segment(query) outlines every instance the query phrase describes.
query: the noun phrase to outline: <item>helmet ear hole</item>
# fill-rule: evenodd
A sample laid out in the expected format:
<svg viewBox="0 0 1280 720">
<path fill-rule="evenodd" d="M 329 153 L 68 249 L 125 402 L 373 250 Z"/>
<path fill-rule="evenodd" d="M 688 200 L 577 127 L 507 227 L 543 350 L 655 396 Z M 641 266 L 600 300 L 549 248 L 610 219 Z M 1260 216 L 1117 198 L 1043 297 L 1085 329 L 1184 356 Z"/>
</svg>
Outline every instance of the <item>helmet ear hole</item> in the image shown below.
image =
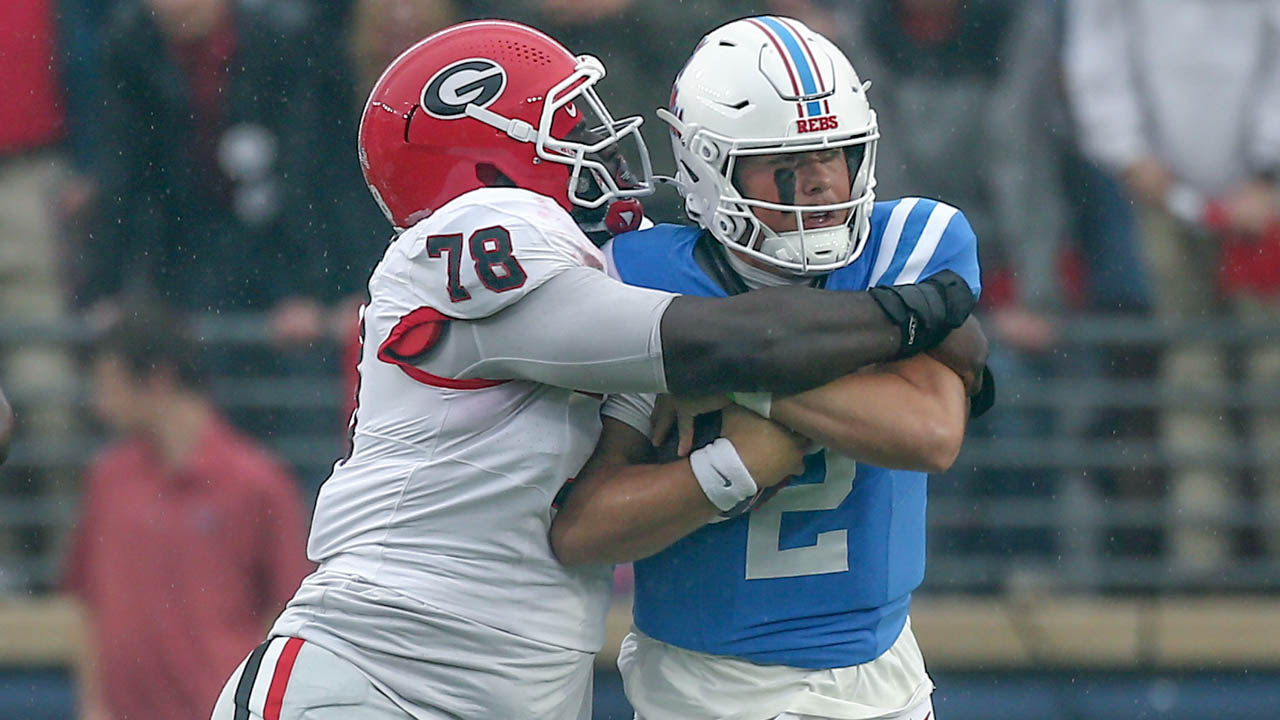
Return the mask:
<svg viewBox="0 0 1280 720">
<path fill-rule="evenodd" d="M 700 180 L 696 172 L 691 168 L 689 164 L 681 159 L 679 163 L 682 170 L 688 177 L 691 182 L 697 184 Z"/>
<path fill-rule="evenodd" d="M 716 221 L 721 234 L 726 237 L 733 237 L 737 234 L 733 232 L 735 223 L 729 218 L 724 216 L 719 216 Z"/>
<path fill-rule="evenodd" d="M 509 177 L 503 173 L 495 165 L 488 163 L 480 163 L 476 165 L 476 176 L 478 181 L 483 185 L 487 187 L 517 187 L 516 183 Z"/>
<path fill-rule="evenodd" d="M 714 164 L 717 160 L 719 156 L 719 149 L 714 143 L 702 141 L 697 143 L 696 152 L 700 158 L 710 164 Z"/>
</svg>

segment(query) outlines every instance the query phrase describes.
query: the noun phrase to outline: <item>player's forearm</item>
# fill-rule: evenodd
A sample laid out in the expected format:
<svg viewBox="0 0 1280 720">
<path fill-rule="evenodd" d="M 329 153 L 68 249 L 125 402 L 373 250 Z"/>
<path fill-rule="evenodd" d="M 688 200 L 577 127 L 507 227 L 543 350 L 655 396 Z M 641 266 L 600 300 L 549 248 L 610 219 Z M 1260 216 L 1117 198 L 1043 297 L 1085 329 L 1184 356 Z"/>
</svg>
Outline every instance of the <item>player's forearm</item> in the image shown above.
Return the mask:
<svg viewBox="0 0 1280 720">
<path fill-rule="evenodd" d="M 896 363 L 881 371 L 848 376 L 811 391 L 775 400 L 770 411 L 772 419 L 849 457 L 883 467 L 936 473 L 948 470 L 958 454 L 963 440 L 967 408 L 963 385 L 958 376 L 933 359 L 923 356 Z"/>
<path fill-rule="evenodd" d="M 901 342 L 900 332 L 867 294 L 789 290 L 779 293 L 764 289 L 723 300 L 709 300 L 684 296 L 673 301 L 663 319 L 663 349 L 668 388 L 675 394 L 706 394 L 735 390 L 763 390 L 775 392 L 796 392 L 815 387 L 868 365 L 897 358 Z"/>
<path fill-rule="evenodd" d="M 553 521 L 550 533 L 552 547 L 558 559 L 566 565 L 631 562 L 657 553 L 709 522 L 719 512 L 702 491 L 686 459 L 678 462 L 657 465 L 603 466 L 579 476 L 567 501 Z"/>
<path fill-rule="evenodd" d="M 936 346 L 950 330 L 963 324 L 975 300 L 964 280 L 947 270 L 915 285 L 873 289 L 866 292 L 832 292 L 803 288 L 766 288 L 721 300 L 681 296 L 672 301 L 662 318 L 661 334 L 666 379 L 670 393 L 694 395 L 737 390 L 762 390 L 787 393 L 811 389 L 869 365 L 909 356 Z"/>
</svg>

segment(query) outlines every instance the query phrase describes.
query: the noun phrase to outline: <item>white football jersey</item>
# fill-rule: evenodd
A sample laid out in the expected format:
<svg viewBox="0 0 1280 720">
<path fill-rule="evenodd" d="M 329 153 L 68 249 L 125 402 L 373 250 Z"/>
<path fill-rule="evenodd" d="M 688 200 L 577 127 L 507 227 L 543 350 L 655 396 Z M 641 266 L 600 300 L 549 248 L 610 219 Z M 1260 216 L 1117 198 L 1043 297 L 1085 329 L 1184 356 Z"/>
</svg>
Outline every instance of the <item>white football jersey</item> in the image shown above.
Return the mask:
<svg viewBox="0 0 1280 720">
<path fill-rule="evenodd" d="M 611 286 L 633 290 L 604 277 L 604 257 L 554 201 L 521 189 L 487 188 L 462 195 L 395 239 L 370 279 L 370 301 L 364 311 L 360 382 L 351 456 L 337 463 L 319 492 L 308 547 L 309 557 L 319 564 L 272 631 L 312 639 L 342 655 L 380 647 L 388 627 L 394 627 L 399 646 L 414 647 L 413 620 L 406 621 L 404 607 L 422 607 L 422 613 L 459 618 L 557 648 L 593 653 L 602 646 L 612 567 L 565 568 L 553 556 L 548 538 L 553 498 L 589 457 L 599 437 L 601 395 L 526 380 L 458 377 L 431 372 L 432 350 L 462 336 L 471 322 L 518 310 L 519 301 L 558 274 L 592 269 Z M 371 651 L 366 657 L 349 657 L 383 688 L 404 698 L 415 691 L 393 685 L 413 680 L 412 658 Z M 642 327 L 628 329 L 647 343 L 670 296 L 658 298 Z M 659 349 L 657 359 L 636 382 L 650 386 L 662 383 Z M 438 647 L 440 616 L 425 622 L 421 641 Z M 341 594 L 325 591 L 337 578 L 358 592 Z M 386 608 L 387 626 L 376 626 L 380 603 Z M 349 622 L 332 614 L 372 618 L 375 622 Z M 325 645 L 324 636 L 338 637 L 345 648 Z M 527 340 L 532 350 L 542 335 L 534 329 Z M 571 321 L 576 308 L 562 308 Z"/>
</svg>

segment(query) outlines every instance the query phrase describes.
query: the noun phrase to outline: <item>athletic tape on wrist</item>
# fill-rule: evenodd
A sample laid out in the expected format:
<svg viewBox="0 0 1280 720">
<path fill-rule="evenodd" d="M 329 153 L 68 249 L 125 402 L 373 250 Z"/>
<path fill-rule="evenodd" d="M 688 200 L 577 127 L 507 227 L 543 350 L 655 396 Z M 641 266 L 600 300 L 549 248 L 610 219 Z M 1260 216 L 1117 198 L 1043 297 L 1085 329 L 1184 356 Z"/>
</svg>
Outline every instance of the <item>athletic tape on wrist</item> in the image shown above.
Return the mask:
<svg viewBox="0 0 1280 720">
<path fill-rule="evenodd" d="M 727 438 L 719 438 L 711 443 L 693 452 L 689 457 L 693 472 L 707 498 L 722 512 L 730 510 L 743 501 L 753 497 L 759 489 L 732 443 Z"/>
<path fill-rule="evenodd" d="M 767 392 L 733 392 L 730 395 L 734 403 L 757 414 L 766 419 L 770 417 L 772 402 L 772 394 Z"/>
</svg>

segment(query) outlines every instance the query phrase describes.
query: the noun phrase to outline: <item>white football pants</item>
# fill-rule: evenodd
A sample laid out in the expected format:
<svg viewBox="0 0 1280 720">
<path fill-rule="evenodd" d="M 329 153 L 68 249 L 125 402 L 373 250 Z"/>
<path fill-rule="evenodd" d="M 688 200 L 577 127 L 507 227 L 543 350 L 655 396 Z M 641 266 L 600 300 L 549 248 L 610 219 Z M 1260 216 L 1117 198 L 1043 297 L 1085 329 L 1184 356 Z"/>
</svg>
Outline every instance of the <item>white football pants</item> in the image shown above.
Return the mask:
<svg viewBox="0 0 1280 720">
<path fill-rule="evenodd" d="M 316 645 L 297 638 L 273 637 L 253 651 L 238 667 L 222 690 L 212 713 L 212 720 L 410 720 L 412 716 L 394 704 L 351 663 Z"/>
</svg>

